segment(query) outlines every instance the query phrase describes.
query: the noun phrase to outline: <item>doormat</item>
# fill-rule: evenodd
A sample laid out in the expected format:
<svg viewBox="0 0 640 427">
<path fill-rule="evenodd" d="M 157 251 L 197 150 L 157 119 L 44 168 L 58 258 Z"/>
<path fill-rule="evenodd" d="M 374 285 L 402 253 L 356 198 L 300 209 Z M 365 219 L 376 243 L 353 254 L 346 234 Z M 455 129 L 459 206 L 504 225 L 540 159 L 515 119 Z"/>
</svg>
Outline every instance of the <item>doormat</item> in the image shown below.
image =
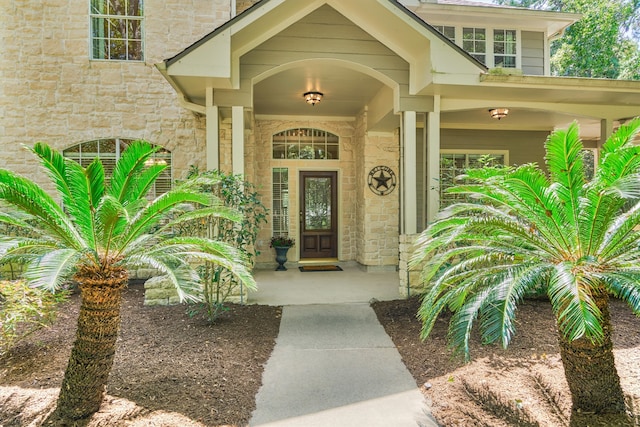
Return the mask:
<svg viewBox="0 0 640 427">
<path fill-rule="evenodd" d="M 302 272 L 329 271 L 343 271 L 341 267 L 336 265 L 311 265 L 307 266 L 300 266 L 299 269 Z"/>
</svg>

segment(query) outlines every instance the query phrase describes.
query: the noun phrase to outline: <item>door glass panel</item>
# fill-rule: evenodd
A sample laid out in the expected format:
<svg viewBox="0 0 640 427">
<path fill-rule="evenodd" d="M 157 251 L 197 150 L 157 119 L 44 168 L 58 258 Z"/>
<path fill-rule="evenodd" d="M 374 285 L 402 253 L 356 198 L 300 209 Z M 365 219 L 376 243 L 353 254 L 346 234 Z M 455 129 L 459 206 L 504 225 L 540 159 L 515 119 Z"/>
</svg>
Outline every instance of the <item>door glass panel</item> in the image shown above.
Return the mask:
<svg viewBox="0 0 640 427">
<path fill-rule="evenodd" d="M 305 182 L 305 230 L 326 230 L 331 228 L 331 178 L 327 177 L 306 177 Z"/>
</svg>

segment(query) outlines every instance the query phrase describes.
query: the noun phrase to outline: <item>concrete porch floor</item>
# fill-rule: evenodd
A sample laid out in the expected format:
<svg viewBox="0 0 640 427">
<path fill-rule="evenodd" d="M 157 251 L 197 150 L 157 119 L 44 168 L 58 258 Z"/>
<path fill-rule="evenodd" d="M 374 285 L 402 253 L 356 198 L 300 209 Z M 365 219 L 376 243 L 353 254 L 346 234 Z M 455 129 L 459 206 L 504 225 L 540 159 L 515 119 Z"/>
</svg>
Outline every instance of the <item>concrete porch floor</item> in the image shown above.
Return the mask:
<svg viewBox="0 0 640 427">
<path fill-rule="evenodd" d="M 363 271 L 357 264 L 332 262 L 327 264 L 339 265 L 344 271 L 314 272 L 300 272 L 297 265 L 287 266 L 288 271 L 254 270 L 254 276 L 258 285 L 258 290 L 249 294 L 248 304 L 277 305 L 336 304 L 343 303 L 367 303 L 373 298 L 381 301 L 399 299 L 403 298 L 399 291 L 399 277 L 397 271 Z"/>
</svg>

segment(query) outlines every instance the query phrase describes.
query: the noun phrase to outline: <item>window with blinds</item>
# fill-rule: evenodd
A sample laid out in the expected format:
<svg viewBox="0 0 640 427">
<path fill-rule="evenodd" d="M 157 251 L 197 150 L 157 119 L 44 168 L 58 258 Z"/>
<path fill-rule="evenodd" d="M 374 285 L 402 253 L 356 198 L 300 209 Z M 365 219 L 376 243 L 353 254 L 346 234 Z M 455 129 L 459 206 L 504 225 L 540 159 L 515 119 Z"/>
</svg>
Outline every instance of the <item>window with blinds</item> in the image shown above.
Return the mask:
<svg viewBox="0 0 640 427">
<path fill-rule="evenodd" d="M 273 184 L 272 191 L 272 210 L 271 215 L 273 226 L 273 236 L 289 236 L 289 189 L 288 168 L 274 168 L 272 171 L 272 180 Z"/>
<path fill-rule="evenodd" d="M 108 185 L 116 163 L 122 153 L 133 140 L 127 139 L 114 138 L 112 139 L 103 139 L 84 142 L 63 150 L 63 155 L 66 157 L 76 161 L 85 167 L 91 163 L 95 158 L 99 158 L 103 165 L 105 172 L 105 178 Z M 155 164 L 165 164 L 167 166 L 159 176 L 149 194 L 150 197 L 156 197 L 170 190 L 172 185 L 172 159 L 171 152 L 161 147 L 148 161 L 148 165 Z"/>
</svg>

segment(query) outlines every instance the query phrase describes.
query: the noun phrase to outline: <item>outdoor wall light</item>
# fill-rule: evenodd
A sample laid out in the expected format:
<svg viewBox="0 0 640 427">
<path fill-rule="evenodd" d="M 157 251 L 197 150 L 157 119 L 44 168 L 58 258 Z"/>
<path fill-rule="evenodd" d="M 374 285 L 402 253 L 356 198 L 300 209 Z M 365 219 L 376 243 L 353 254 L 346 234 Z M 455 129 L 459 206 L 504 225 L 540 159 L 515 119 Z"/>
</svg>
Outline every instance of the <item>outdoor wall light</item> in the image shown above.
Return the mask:
<svg viewBox="0 0 640 427">
<path fill-rule="evenodd" d="M 316 91 L 310 91 L 303 94 L 304 98 L 307 103 L 313 106 L 321 101 L 323 96 L 323 93 Z"/>
<path fill-rule="evenodd" d="M 492 118 L 494 118 L 499 120 L 507 116 L 509 112 L 509 109 L 505 108 L 493 108 L 488 110 Z"/>
</svg>

